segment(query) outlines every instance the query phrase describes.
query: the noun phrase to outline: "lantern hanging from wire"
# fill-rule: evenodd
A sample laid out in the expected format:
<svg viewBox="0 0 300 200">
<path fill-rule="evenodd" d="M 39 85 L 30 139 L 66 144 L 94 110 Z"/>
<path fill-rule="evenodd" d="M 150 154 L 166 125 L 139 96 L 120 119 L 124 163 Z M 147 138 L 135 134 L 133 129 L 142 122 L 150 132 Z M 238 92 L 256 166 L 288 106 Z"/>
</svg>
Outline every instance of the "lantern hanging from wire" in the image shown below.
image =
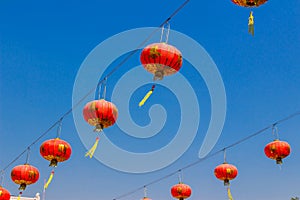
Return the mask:
<svg viewBox="0 0 300 200">
<path fill-rule="evenodd" d="M 182 55 L 180 51 L 174 46 L 168 44 L 168 40 L 170 28 L 169 23 L 168 25 L 165 42 L 161 42 L 164 34 L 164 25 L 162 28 L 161 38 L 160 43 L 156 43 L 150 44 L 143 49 L 140 55 L 140 60 L 145 70 L 149 72 L 154 75 L 154 80 L 162 80 L 165 76 L 169 76 L 174 74 L 178 72 L 182 66 Z M 151 89 L 140 102 L 139 106 L 145 105 L 144 104 L 154 91 L 155 85 L 154 83 Z"/>
<path fill-rule="evenodd" d="M 291 149 L 289 144 L 288 143 L 284 141 L 280 141 L 279 139 L 274 140 L 274 141 L 267 144 L 264 149 L 265 155 L 269 158 L 275 160 L 277 164 L 282 164 L 283 162 L 282 160 L 287 157 L 290 153 Z"/>
<path fill-rule="evenodd" d="M 233 3 L 239 6 L 250 8 L 258 7 L 262 5 L 263 4 L 264 4 L 269 0 L 231 0 Z M 253 13 L 254 12 L 250 11 L 250 15 L 248 21 L 248 32 L 252 35 L 254 35 L 254 18 Z"/>
<path fill-rule="evenodd" d="M 4 188 L 0 186 L 0 200 L 10 200 L 11 195 L 10 195 L 9 191 Z"/>
<path fill-rule="evenodd" d="M 39 178 L 39 172 L 37 168 L 33 166 L 26 163 L 27 164 L 21 165 L 19 165 L 13 168 L 11 172 L 11 178 L 13 182 L 19 185 L 19 190 L 21 191 L 25 190 L 27 185 L 33 184 L 37 182 Z"/>
<path fill-rule="evenodd" d="M 99 93 L 99 99 L 89 102 L 84 106 L 83 111 L 83 116 L 85 121 L 90 125 L 95 127 L 93 132 L 100 132 L 105 128 L 107 128 L 115 124 L 116 121 L 118 117 L 118 110 L 116 106 L 111 102 L 105 100 L 106 86 L 106 82 L 104 86 L 103 99 L 100 99 L 100 90 Z M 97 147 L 99 141 L 99 137 L 97 137 L 95 142 L 91 149 L 87 152 L 85 156 L 89 156 L 91 159 Z"/>
<path fill-rule="evenodd" d="M 230 180 L 231 180 L 235 179 L 238 174 L 238 172 L 237 168 L 233 165 L 226 162 L 226 149 L 224 149 L 224 163 L 217 166 L 214 170 L 214 174 L 216 177 L 218 179 L 224 182 L 224 186 L 227 186 L 227 193 L 229 200 L 231 200 L 233 199 L 231 194 L 230 187 Z"/>
<path fill-rule="evenodd" d="M 174 185 L 171 189 L 171 195 L 175 198 L 181 200 L 183 200 L 189 198 L 191 196 L 192 190 L 190 186 L 181 182 L 177 183 L 179 184 Z"/>
<path fill-rule="evenodd" d="M 49 166 L 53 167 L 57 167 L 58 162 L 63 162 L 69 159 L 71 155 L 72 151 L 71 145 L 67 142 L 59 138 L 61 133 L 62 123 L 62 118 L 59 122 L 59 125 L 57 131 L 57 137 L 54 139 L 47 140 L 42 143 L 40 147 L 40 153 L 42 157 L 50 162 Z M 53 178 L 54 174 L 54 168 L 53 168 L 47 181 L 44 185 L 44 190 L 46 190 L 51 182 Z"/>
<path fill-rule="evenodd" d="M 69 143 L 59 138 L 54 138 L 56 139 L 51 139 L 44 142 L 42 144 L 40 147 L 40 153 L 44 159 L 45 159 L 51 162 L 50 163 L 49 166 L 56 167 L 58 163 L 59 162 L 63 162 L 69 159 L 71 155 L 72 151 L 71 147 Z"/>
<path fill-rule="evenodd" d="M 275 124 L 274 124 L 272 128 L 272 134 L 275 138 L 275 140 L 274 141 L 267 144 L 264 149 L 265 155 L 269 158 L 275 160 L 277 164 L 282 164 L 283 162 L 282 160 L 288 156 L 289 156 L 290 152 L 291 152 L 291 148 L 288 142 L 279 140 L 279 137 L 278 130 Z"/>
</svg>

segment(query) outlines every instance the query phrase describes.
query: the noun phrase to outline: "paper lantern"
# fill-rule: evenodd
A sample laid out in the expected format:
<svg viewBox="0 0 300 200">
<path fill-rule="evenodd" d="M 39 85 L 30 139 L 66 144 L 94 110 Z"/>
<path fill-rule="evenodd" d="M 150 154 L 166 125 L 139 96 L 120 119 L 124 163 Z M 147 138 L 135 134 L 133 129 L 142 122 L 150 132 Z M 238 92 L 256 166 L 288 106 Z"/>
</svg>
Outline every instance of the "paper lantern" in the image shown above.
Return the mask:
<svg viewBox="0 0 300 200">
<path fill-rule="evenodd" d="M 11 196 L 9 192 L 9 191 L 4 188 L 0 186 L 0 200 L 10 200 L 10 196 Z"/>
<path fill-rule="evenodd" d="M 51 139 L 44 142 L 42 144 L 40 147 L 40 153 L 44 159 L 51 161 L 50 162 L 50 166 L 57 166 L 58 162 L 62 162 L 67 160 L 70 158 L 72 151 L 70 144 L 65 141 L 58 138 L 54 138 L 56 139 Z"/>
<path fill-rule="evenodd" d="M 13 168 L 11 172 L 11 177 L 12 181 L 19 185 L 20 185 L 19 190 L 25 190 L 26 186 L 34 183 L 38 181 L 39 177 L 39 172 L 37 168 L 33 166 L 28 164 L 23 164 L 25 165 L 19 165 Z"/>
<path fill-rule="evenodd" d="M 225 163 L 222 164 L 217 166 L 214 171 L 215 176 L 220 180 L 224 181 L 224 185 L 228 185 L 230 184 L 229 181 L 237 177 L 238 172 L 237 168 L 233 165 L 229 164 L 225 162 Z"/>
<path fill-rule="evenodd" d="M 192 191 L 190 186 L 186 184 L 180 183 L 175 185 L 171 188 L 171 193 L 173 197 L 178 199 L 181 200 L 185 199 L 191 196 Z"/>
<path fill-rule="evenodd" d="M 282 159 L 286 157 L 290 154 L 291 149 L 289 144 L 287 142 L 278 140 L 273 140 L 275 141 L 271 142 L 265 146 L 264 150 L 265 154 L 268 158 L 276 160 L 277 165 L 278 164 L 282 164 Z"/>
<path fill-rule="evenodd" d="M 101 100 L 95 100 L 87 103 L 84 108 L 83 111 L 83 115 L 86 122 L 91 125 L 95 127 L 94 131 L 100 132 L 104 128 L 106 128 L 113 125 L 116 121 L 118 116 L 118 112 L 117 108 L 114 104 L 103 99 L 99 99 Z"/>
<path fill-rule="evenodd" d="M 149 72 L 153 74 L 154 74 L 154 80 L 159 80 L 163 79 L 164 76 L 168 76 L 174 74 L 178 72 L 182 66 L 182 55 L 180 51 L 175 47 L 171 45 L 164 43 L 154 43 L 145 47 L 142 51 L 140 57 L 141 62 L 144 68 Z"/>
</svg>

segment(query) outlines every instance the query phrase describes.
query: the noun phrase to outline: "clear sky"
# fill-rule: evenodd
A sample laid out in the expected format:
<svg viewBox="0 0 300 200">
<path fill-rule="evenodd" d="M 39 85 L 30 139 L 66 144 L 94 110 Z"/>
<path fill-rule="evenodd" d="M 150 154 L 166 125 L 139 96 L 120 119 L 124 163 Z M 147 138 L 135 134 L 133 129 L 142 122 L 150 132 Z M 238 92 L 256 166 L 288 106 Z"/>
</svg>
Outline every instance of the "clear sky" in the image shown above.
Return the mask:
<svg viewBox="0 0 300 200">
<path fill-rule="evenodd" d="M 90 1 L 83 3 L 79 1 L 65 2 L 58 1 L 44 2 L 30 1 L 0 1 L 0 127 L 0 168 L 2 169 L 65 113 L 72 105 L 72 92 L 77 73 L 84 60 L 97 45 L 111 36 L 130 29 L 145 27 L 154 27 L 160 25 L 183 1 L 179 0 L 169 1 L 154 0 L 150 1 Z M 225 125 L 221 136 L 213 151 L 216 151 L 290 114 L 300 110 L 300 67 L 299 49 L 300 45 L 300 4 L 299 0 L 283 1 L 271 0 L 261 7 L 254 9 L 255 25 L 255 36 L 248 35 L 247 28 L 249 9 L 236 6 L 229 0 L 207 1 L 191 0 L 189 4 L 170 21 L 171 28 L 192 38 L 204 47 L 216 64 L 224 83 L 227 100 L 227 109 Z M 72 115 L 68 115 L 63 121 L 61 137 L 72 145 L 73 153 L 70 160 L 59 165 L 55 172 L 55 176 L 47 191 L 46 200 L 112 199 L 168 174 L 198 159 L 198 152 L 206 131 L 210 117 L 210 101 L 208 92 L 203 80 L 185 60 L 181 72 L 193 86 L 200 102 L 201 119 L 196 137 L 190 148 L 173 164 L 165 168 L 154 172 L 143 174 L 124 173 L 107 167 L 96 159 L 89 159 L 84 157 L 86 150 L 79 137 Z M 230 184 L 234 199 L 266 199 L 281 200 L 300 195 L 299 182 L 300 153 L 299 116 L 277 126 L 281 139 L 289 142 L 292 148 L 292 152 L 280 169 L 275 163 L 264 156 L 263 147 L 274 138 L 270 130 L 227 151 L 227 161 L 235 164 L 239 170 L 239 176 Z M 160 134 L 148 140 L 134 139 L 125 134 L 116 126 L 107 130 L 107 134 L 114 143 L 127 150 L 135 152 L 146 152 L 162 147 L 173 138 L 179 123 L 180 114 L 175 96 L 166 88 L 158 85 L 157 89 L 145 107 L 140 109 L 136 106 L 142 94 L 146 92 L 151 85 L 141 87 L 132 95 L 129 106 L 132 111 L 131 116 L 136 123 L 142 126 L 149 123 L 148 111 L 152 104 L 159 103 L 163 105 L 168 115 L 166 126 Z M 223 155 L 219 154 L 195 166 L 183 171 L 183 181 L 192 187 L 193 193 L 190 199 L 206 199 L 215 200 L 226 199 L 226 191 L 221 181 L 217 180 L 213 174 L 214 167 L 223 162 Z M 47 163 L 39 154 L 39 146 L 43 140 L 55 137 L 57 129 L 53 129 L 48 135 L 31 148 L 30 163 L 39 168 L 41 175 L 40 180 L 26 189 L 23 196 L 34 196 L 36 192 L 42 192 L 43 183 L 51 171 Z M 154 200 L 172 199 L 169 188 L 179 181 L 176 175 L 148 187 L 148 196 Z M 16 196 L 18 187 L 10 179 L 10 171 L 14 165 L 23 164 L 26 158 L 25 154 L 6 171 L 3 186 Z M 109 79 L 111 86 L 133 65 L 139 64 L 139 52 L 128 63 Z M 125 200 L 143 198 L 143 191 L 121 198 Z M 109 100 L 111 93 L 109 84 L 107 94 Z M 91 85 L 87 92 L 96 85 Z"/>
</svg>

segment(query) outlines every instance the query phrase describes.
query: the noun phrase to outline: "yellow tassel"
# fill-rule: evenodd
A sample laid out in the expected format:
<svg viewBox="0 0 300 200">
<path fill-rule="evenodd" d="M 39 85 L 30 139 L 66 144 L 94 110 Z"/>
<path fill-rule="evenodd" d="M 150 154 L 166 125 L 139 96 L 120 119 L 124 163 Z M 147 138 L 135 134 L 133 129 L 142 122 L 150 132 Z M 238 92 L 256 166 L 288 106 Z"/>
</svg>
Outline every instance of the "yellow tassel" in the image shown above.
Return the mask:
<svg viewBox="0 0 300 200">
<path fill-rule="evenodd" d="M 53 178 L 54 174 L 54 170 L 53 169 L 47 181 L 44 186 L 44 190 L 47 189 Z"/>
<path fill-rule="evenodd" d="M 20 192 L 17 198 L 17 200 L 20 200 L 22 193 L 23 192 Z"/>
<path fill-rule="evenodd" d="M 250 15 L 248 21 L 248 33 L 252 34 L 253 36 L 254 34 L 254 18 L 253 13 L 251 10 Z"/>
<path fill-rule="evenodd" d="M 99 137 L 97 137 L 95 142 L 93 146 L 91 148 L 85 155 L 85 157 L 90 156 L 88 157 L 92 158 L 97 147 L 99 142 Z"/>
<path fill-rule="evenodd" d="M 231 194 L 230 187 L 227 188 L 228 198 L 229 200 L 233 200 L 233 198 Z"/>
<path fill-rule="evenodd" d="M 154 84 L 151 89 L 144 97 L 139 103 L 139 107 L 143 106 L 144 104 L 151 95 L 153 93 L 155 86 Z"/>
</svg>

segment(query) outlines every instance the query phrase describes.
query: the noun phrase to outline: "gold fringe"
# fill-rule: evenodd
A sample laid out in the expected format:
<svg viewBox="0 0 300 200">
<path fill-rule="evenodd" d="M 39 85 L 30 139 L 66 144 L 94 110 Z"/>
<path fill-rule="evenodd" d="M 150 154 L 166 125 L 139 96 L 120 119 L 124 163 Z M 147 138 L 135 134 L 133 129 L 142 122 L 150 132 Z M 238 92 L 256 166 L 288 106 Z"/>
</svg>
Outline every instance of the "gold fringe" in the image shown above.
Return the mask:
<svg viewBox="0 0 300 200">
<path fill-rule="evenodd" d="M 232 193 L 231 195 L 230 187 L 227 188 L 228 198 L 229 200 L 233 200 Z"/>
<path fill-rule="evenodd" d="M 144 97 L 139 103 L 139 107 L 143 106 L 144 104 L 147 100 L 152 94 L 154 90 L 155 86 L 154 84 L 151 89 Z"/>
<path fill-rule="evenodd" d="M 47 181 L 44 186 L 44 190 L 47 189 L 53 178 L 54 174 L 54 170 L 53 169 Z"/>
<path fill-rule="evenodd" d="M 251 10 L 250 15 L 248 19 L 248 33 L 251 33 L 249 34 L 254 35 L 254 18 L 253 13 Z"/>
<path fill-rule="evenodd" d="M 88 157 L 92 158 L 97 147 L 99 142 L 99 137 L 97 137 L 95 142 L 93 146 L 91 148 L 85 155 L 85 157 L 90 156 Z"/>
</svg>

